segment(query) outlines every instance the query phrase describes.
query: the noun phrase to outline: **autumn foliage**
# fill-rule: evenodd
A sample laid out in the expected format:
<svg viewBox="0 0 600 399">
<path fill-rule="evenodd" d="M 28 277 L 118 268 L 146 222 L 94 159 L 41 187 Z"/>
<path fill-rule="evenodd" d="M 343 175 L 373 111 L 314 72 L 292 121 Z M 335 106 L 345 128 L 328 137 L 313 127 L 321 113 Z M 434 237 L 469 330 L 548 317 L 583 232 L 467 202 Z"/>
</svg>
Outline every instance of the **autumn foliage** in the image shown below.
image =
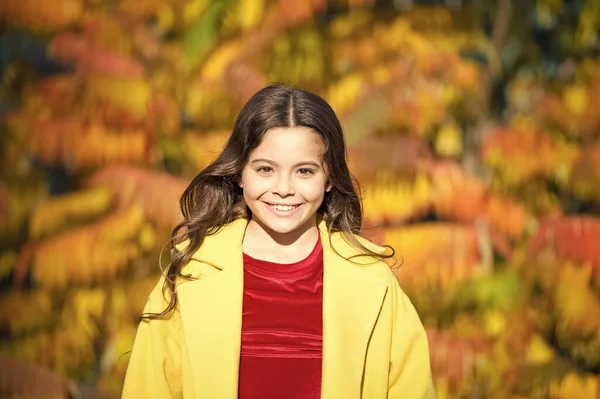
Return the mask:
<svg viewBox="0 0 600 399">
<path fill-rule="evenodd" d="M 410 12 L 377 13 L 373 1 L 206 1 L 172 0 L 69 1 L 9 0 L 0 1 L 0 23 L 22 36 L 9 46 L 0 99 L 11 104 L 1 115 L 0 160 L 0 326 L 0 395 L 31 397 L 40 393 L 26 383 L 34 374 L 45 394 L 63 397 L 79 383 L 102 398 L 119 397 L 138 318 L 149 293 L 169 261 L 164 246 L 181 217 L 177 201 L 197 172 L 209 165 L 224 146 L 242 103 L 268 82 L 278 81 L 305 88 L 323 96 L 339 116 L 347 139 L 350 170 L 358 181 L 364 209 L 363 235 L 397 251 L 389 265 L 420 314 L 427 329 L 434 378 L 439 398 L 589 398 L 600 393 L 600 217 L 600 111 L 600 62 L 586 58 L 577 63 L 571 80 L 550 79 L 531 74 L 508 76 L 501 119 L 486 108 L 485 78 L 499 78 L 497 52 L 476 23 L 465 32 L 450 8 L 416 7 Z M 594 8 L 586 8 L 580 23 L 584 32 L 595 19 Z M 538 9 L 557 7 L 558 2 L 537 1 Z M 42 52 L 32 45 L 41 37 Z"/>
</svg>

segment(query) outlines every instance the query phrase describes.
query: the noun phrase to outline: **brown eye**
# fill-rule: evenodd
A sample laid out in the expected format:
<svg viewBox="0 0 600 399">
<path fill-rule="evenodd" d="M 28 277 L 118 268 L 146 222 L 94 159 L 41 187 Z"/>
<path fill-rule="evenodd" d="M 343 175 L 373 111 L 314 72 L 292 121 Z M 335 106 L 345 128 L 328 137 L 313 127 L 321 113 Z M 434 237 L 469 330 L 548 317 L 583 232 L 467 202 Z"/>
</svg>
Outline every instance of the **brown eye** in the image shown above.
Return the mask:
<svg viewBox="0 0 600 399">
<path fill-rule="evenodd" d="M 262 174 L 267 174 L 272 172 L 274 170 L 271 167 L 265 166 L 257 169 L 258 172 Z"/>
<path fill-rule="evenodd" d="M 314 171 L 311 169 L 305 168 L 301 168 L 303 169 L 299 169 L 298 172 L 301 176 L 309 176 L 314 174 Z"/>
</svg>

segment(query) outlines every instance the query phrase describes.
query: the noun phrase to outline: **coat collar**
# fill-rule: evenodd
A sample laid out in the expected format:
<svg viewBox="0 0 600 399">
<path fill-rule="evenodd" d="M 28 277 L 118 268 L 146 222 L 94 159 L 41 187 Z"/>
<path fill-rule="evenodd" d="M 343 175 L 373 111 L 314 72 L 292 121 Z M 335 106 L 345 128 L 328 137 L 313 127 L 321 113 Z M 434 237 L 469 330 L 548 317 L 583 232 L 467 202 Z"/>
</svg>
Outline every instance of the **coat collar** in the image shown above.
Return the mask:
<svg viewBox="0 0 600 399">
<path fill-rule="evenodd" d="M 247 224 L 247 220 L 239 219 L 223 227 L 215 234 L 207 237 L 184 272 L 199 279 L 182 283 L 177 287 L 184 333 L 188 347 L 197 398 L 237 398 L 241 337 L 243 286 L 243 263 L 242 242 Z M 385 280 L 367 272 L 344 258 L 360 253 L 338 233 L 331 234 L 331 241 L 324 221 L 320 221 L 319 226 L 323 248 L 324 266 L 323 299 L 323 355 L 322 398 L 359 398 L 360 394 L 367 344 L 387 290 L 387 284 Z M 220 270 L 215 276 L 205 278 L 201 275 L 202 262 Z M 365 258 L 357 258 L 357 262 L 365 263 Z M 375 251 L 380 247 L 369 247 Z"/>
</svg>

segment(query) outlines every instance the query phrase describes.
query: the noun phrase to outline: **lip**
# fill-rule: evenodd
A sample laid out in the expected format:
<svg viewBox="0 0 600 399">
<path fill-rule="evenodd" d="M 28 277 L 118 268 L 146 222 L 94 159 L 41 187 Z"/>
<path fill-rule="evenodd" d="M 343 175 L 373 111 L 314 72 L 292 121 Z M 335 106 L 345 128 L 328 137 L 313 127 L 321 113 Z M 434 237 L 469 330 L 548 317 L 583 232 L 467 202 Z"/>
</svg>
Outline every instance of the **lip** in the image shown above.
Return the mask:
<svg viewBox="0 0 600 399">
<path fill-rule="evenodd" d="M 263 202 L 266 207 L 270 212 L 279 217 L 287 217 L 292 216 L 298 212 L 303 206 L 303 204 L 278 204 Z M 296 208 L 290 211 L 283 211 L 277 210 L 272 207 L 273 205 L 288 206 L 296 206 Z"/>
</svg>

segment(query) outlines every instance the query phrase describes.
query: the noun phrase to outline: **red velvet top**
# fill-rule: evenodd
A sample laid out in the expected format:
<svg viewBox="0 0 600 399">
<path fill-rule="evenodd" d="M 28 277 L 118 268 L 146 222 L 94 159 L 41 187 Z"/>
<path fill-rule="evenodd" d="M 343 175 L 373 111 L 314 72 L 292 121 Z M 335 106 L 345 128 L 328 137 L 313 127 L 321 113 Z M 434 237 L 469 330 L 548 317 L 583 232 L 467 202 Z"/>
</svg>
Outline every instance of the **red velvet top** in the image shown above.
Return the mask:
<svg viewBox="0 0 600 399">
<path fill-rule="evenodd" d="M 320 399 L 322 355 L 322 298 L 323 276 L 323 253 L 320 237 L 311 254 L 304 260 L 290 264 L 281 264 L 259 260 L 244 254 L 244 284 L 239 399 L 269 398 L 304 399 Z"/>
</svg>

